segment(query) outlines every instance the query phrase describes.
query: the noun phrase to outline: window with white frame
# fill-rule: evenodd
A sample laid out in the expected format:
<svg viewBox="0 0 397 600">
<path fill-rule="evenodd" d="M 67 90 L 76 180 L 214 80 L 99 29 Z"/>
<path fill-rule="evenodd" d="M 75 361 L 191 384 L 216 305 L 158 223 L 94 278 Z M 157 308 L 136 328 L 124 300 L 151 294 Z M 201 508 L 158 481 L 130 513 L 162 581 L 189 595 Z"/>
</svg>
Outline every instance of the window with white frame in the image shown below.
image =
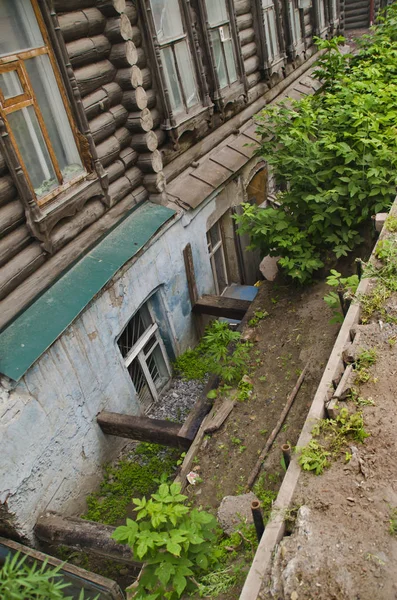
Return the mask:
<svg viewBox="0 0 397 600">
<path fill-rule="evenodd" d="M 326 27 L 325 5 L 325 4 L 324 0 L 317 0 L 318 18 L 318 22 L 319 32 L 321 33 Z"/>
<path fill-rule="evenodd" d="M 46 36 L 46 32 L 36 0 L 0 0 L 0 116 L 4 122 L 13 147 L 20 163 L 33 196 L 39 205 L 43 204 L 74 182 L 85 176 L 86 172 L 82 162 L 76 141 L 77 137 L 53 54 Z"/>
<path fill-rule="evenodd" d="M 233 41 L 229 15 L 225 0 L 205 0 L 207 19 L 214 63 L 219 83 L 219 88 L 222 89 L 230 85 L 238 80 L 236 64 L 235 50 Z"/>
<path fill-rule="evenodd" d="M 171 107 L 173 114 L 187 113 L 200 101 L 189 42 L 185 29 L 179 0 L 150 0 L 150 4 L 156 36 L 159 47 L 160 56 Z"/>
<path fill-rule="evenodd" d="M 209 255 L 214 281 L 216 293 L 217 295 L 221 295 L 228 285 L 228 279 L 224 247 L 220 222 L 219 221 L 211 227 L 207 233 L 207 243 Z"/>
<path fill-rule="evenodd" d="M 148 302 L 133 316 L 118 339 L 117 343 L 142 406 L 148 408 L 157 399 L 160 392 L 171 377 L 171 371 L 164 344 L 161 338 L 158 326 L 155 322 Z"/>
<path fill-rule="evenodd" d="M 265 40 L 268 58 L 268 62 L 271 63 L 280 55 L 280 49 L 278 37 L 277 22 L 277 16 L 275 6 L 273 0 L 262 0 L 262 6 L 263 18 L 265 33 Z"/>
<path fill-rule="evenodd" d="M 290 24 L 292 40 L 292 44 L 295 46 L 301 41 L 302 37 L 302 32 L 300 16 L 300 11 L 296 0 L 288 0 L 288 9 Z"/>
</svg>

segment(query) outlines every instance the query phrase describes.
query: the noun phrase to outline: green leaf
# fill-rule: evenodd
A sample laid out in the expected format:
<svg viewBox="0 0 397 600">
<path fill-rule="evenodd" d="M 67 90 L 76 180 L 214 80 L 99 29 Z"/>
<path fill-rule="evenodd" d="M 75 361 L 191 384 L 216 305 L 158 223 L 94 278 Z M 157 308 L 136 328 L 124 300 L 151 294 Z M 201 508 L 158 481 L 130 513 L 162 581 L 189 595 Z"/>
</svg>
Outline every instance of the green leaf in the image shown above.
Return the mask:
<svg viewBox="0 0 397 600">
<path fill-rule="evenodd" d="M 178 573 L 173 577 L 173 585 L 179 597 L 181 596 L 187 585 L 187 581 L 185 577 Z"/>
<path fill-rule="evenodd" d="M 167 585 L 171 577 L 171 576 L 175 574 L 175 566 L 172 564 L 168 562 L 162 562 L 156 570 L 155 573 L 158 577 L 161 583 L 165 586 Z"/>
</svg>

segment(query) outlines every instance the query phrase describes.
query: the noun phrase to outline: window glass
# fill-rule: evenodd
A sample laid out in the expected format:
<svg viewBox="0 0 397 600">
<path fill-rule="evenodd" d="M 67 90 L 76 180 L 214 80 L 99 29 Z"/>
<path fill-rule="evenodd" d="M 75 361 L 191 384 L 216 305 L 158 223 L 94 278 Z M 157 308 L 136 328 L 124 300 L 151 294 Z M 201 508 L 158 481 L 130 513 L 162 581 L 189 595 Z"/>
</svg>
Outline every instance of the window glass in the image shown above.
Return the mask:
<svg viewBox="0 0 397 600">
<path fill-rule="evenodd" d="M 232 83 L 238 79 L 233 48 L 233 44 L 231 38 L 223 43 L 226 60 L 229 77 L 229 82 Z"/>
<path fill-rule="evenodd" d="M 206 0 L 206 7 L 207 11 L 208 19 L 210 26 L 213 26 L 229 20 L 228 17 L 225 0 Z"/>
<path fill-rule="evenodd" d="M 26 61 L 25 66 L 46 126 L 51 143 L 58 161 L 59 167 L 66 182 L 84 171 L 77 147 L 63 103 L 56 79 L 52 69 L 48 55 L 41 55 Z"/>
<path fill-rule="evenodd" d="M 227 86 L 228 84 L 227 74 L 225 66 L 225 62 L 222 50 L 222 43 L 220 39 L 219 31 L 220 30 L 216 29 L 211 31 L 211 35 L 215 65 L 216 70 L 218 75 L 219 83 L 221 89 Z"/>
<path fill-rule="evenodd" d="M 163 62 L 167 89 L 169 94 L 172 109 L 175 114 L 184 109 L 182 97 L 173 54 L 172 47 L 167 47 L 161 50 L 162 64 Z"/>
<path fill-rule="evenodd" d="M 150 0 L 155 24 L 157 38 L 160 43 L 168 39 L 174 39 L 184 33 L 180 10 L 179 4 L 179 0 Z"/>
<path fill-rule="evenodd" d="M 12 98 L 19 95 L 23 94 L 24 90 L 23 90 L 21 82 L 16 70 L 8 71 L 9 72 L 0 73 L 0 88 L 5 100 Z"/>
<path fill-rule="evenodd" d="M 174 46 L 177 61 L 185 96 L 186 103 L 189 108 L 198 102 L 198 97 L 195 80 L 193 66 L 190 53 L 188 47 L 187 42 L 184 40 Z"/>
<path fill-rule="evenodd" d="M 43 47 L 44 43 L 31 2 L 28 0 L 0 0 L 0 56 L 32 48 Z"/>
<path fill-rule="evenodd" d="M 13 112 L 8 115 L 8 120 L 10 127 L 23 160 L 35 192 L 39 198 L 57 187 L 58 183 L 57 177 L 36 115 L 33 106 L 29 106 Z"/>
</svg>

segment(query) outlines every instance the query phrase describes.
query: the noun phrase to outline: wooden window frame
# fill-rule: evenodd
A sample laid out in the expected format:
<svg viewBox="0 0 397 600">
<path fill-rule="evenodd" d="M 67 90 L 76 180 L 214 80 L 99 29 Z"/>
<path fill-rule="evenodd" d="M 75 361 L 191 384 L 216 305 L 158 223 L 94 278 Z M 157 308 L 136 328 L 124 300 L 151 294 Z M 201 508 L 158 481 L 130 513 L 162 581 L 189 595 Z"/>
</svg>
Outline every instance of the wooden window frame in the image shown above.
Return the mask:
<svg viewBox="0 0 397 600">
<path fill-rule="evenodd" d="M 282 8 L 278 0 L 272 0 L 273 7 L 275 14 L 276 30 L 279 49 L 277 56 L 271 57 L 268 50 L 266 33 L 264 21 L 264 9 L 262 4 L 262 0 L 256 0 L 254 3 L 254 17 L 256 25 L 256 32 L 259 40 L 262 68 L 266 73 L 269 76 L 278 71 L 286 62 L 286 52 L 285 41 L 283 33 L 283 29 Z"/>
<path fill-rule="evenodd" d="M 248 91 L 248 83 L 244 68 L 244 64 L 238 30 L 234 4 L 234 0 L 225 0 L 228 19 L 217 25 L 210 25 L 205 0 L 199 0 L 198 4 L 200 19 L 203 26 L 204 39 L 207 53 L 213 90 L 211 95 L 217 108 L 221 111 L 226 104 L 241 95 L 243 91 L 246 95 Z M 232 42 L 237 76 L 237 80 L 222 88 L 220 84 L 218 73 L 216 67 L 212 40 L 211 37 L 211 31 L 217 29 L 225 25 L 229 26 Z M 229 77 L 226 62 L 226 58 L 224 50 L 222 45 L 222 50 L 226 68 L 228 81 Z"/>
<path fill-rule="evenodd" d="M 51 232 L 59 221 L 76 213 L 89 197 L 98 196 L 106 207 L 110 207 L 111 201 L 108 192 L 109 183 L 107 174 L 99 159 L 86 115 L 77 83 L 55 11 L 49 4 L 50 0 L 30 0 L 35 13 L 58 87 L 86 173 L 80 178 L 66 183 L 63 188 L 57 187 L 53 196 L 39 203 L 23 168 L 23 162 L 15 144 L 12 140 L 3 118 L 0 113 L 0 145 L 21 200 L 24 206 L 27 222 L 32 234 L 41 242 L 43 250 L 53 253 Z M 6 62 L 14 54 L 3 57 L 2 64 Z"/>
<path fill-rule="evenodd" d="M 147 365 L 147 361 L 156 348 L 159 346 L 168 374 L 170 380 L 172 376 L 172 370 L 164 343 L 161 337 L 158 324 L 155 321 L 154 315 L 149 300 L 139 308 L 129 320 L 116 340 L 116 346 L 123 333 L 130 323 L 143 307 L 147 308 L 151 323 L 144 331 L 125 356 L 122 356 L 124 366 L 133 385 L 134 383 L 128 369 L 132 362 L 136 360 L 138 361 L 144 376 L 151 395 L 155 402 L 158 398 L 162 389 L 158 390 Z M 155 342 L 150 348 L 149 352 L 145 355 L 144 348 L 154 336 Z M 136 389 L 136 393 L 139 399 L 139 394 Z M 120 354 L 121 354 L 120 348 L 118 347 Z"/>
<path fill-rule="evenodd" d="M 143 9 L 142 16 L 145 28 L 149 33 L 149 50 L 152 57 L 159 93 L 161 97 L 164 111 L 164 120 L 161 128 L 170 132 L 175 142 L 187 130 L 194 128 L 191 123 L 201 119 L 208 120 L 213 110 L 213 105 L 210 98 L 201 57 L 201 51 L 197 33 L 193 27 L 190 11 L 190 0 L 178 1 L 185 36 L 193 64 L 199 102 L 185 111 L 174 115 L 165 75 L 165 68 L 160 53 L 161 49 L 178 40 L 170 40 L 162 44 L 158 40 L 150 0 L 143 0 L 142 5 Z"/>
<path fill-rule="evenodd" d="M 288 42 L 287 51 L 290 57 L 294 59 L 300 54 L 306 50 L 306 41 L 304 31 L 304 10 L 299 5 L 299 0 L 285 0 L 285 20 L 288 27 Z M 296 24 L 295 17 L 296 13 L 299 15 L 300 38 L 295 39 L 294 33 Z M 290 15 L 292 11 L 293 15 Z"/>
<path fill-rule="evenodd" d="M 219 219 L 210 229 L 207 233 L 207 245 L 208 251 L 214 283 L 215 289 L 217 295 L 222 295 L 225 291 L 229 285 L 229 276 L 227 266 L 226 255 L 224 245 L 223 233 L 221 224 Z M 220 252 L 224 271 L 225 281 L 226 284 L 224 289 L 220 291 L 215 259 L 215 253 Z M 218 231 L 219 239 L 213 247 L 209 232 L 213 227 L 216 227 Z"/>
<path fill-rule="evenodd" d="M 5 100 L 0 91 L 0 116 L 5 123 L 10 138 L 22 169 L 25 175 L 31 193 L 35 198 L 39 207 L 44 205 L 58 195 L 86 177 L 92 169 L 91 162 L 84 158 L 79 139 L 55 58 L 39 8 L 36 0 L 29 0 L 32 5 L 43 40 L 44 45 L 33 49 L 20 51 L 0 57 L 0 74 L 4 72 L 16 71 L 19 77 L 25 94 Z M 58 87 L 73 136 L 81 159 L 84 172 L 67 182 L 64 181 L 55 152 L 52 146 L 48 132 L 34 91 L 29 80 L 25 65 L 25 60 L 44 55 L 48 56 Z M 59 185 L 53 190 L 41 198 L 37 198 L 27 170 L 13 133 L 11 127 L 7 126 L 7 115 L 28 106 L 32 106 L 39 124 Z"/>
<path fill-rule="evenodd" d="M 329 29 L 329 6 L 327 0 L 313 0 L 313 7 L 315 26 L 315 35 L 322 38 L 326 37 L 326 35 Z M 322 26 L 321 19 L 321 4 L 324 12 L 324 23 Z"/>
</svg>

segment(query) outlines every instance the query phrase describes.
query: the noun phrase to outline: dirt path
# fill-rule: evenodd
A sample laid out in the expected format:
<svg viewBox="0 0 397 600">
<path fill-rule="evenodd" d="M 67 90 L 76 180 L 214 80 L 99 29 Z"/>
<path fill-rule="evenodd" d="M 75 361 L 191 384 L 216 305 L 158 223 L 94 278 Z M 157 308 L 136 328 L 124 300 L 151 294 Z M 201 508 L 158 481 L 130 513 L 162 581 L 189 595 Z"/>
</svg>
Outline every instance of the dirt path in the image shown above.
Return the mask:
<svg viewBox="0 0 397 600">
<path fill-rule="evenodd" d="M 323 283 L 318 283 L 304 290 L 275 284 L 263 283 L 251 311 L 267 311 L 270 315 L 259 322 L 257 326 L 245 331 L 253 342 L 249 375 L 254 387 L 251 397 L 247 401 L 237 402 L 229 418 L 219 431 L 206 437 L 192 469 L 198 470 L 203 481 L 200 485 L 188 488 L 188 494 L 204 507 L 211 510 L 217 509 L 223 496 L 244 493 L 249 474 L 266 442 L 267 437 L 274 427 L 287 398 L 307 360 L 312 357 L 311 367 L 294 404 L 271 452 L 265 463 L 265 476 L 263 484 L 268 490 L 277 490 L 285 473 L 281 465 L 280 445 L 288 441 L 294 446 L 297 440 L 308 409 L 334 342 L 339 326 L 328 324 L 331 315 L 323 300 L 328 287 Z"/>
</svg>

